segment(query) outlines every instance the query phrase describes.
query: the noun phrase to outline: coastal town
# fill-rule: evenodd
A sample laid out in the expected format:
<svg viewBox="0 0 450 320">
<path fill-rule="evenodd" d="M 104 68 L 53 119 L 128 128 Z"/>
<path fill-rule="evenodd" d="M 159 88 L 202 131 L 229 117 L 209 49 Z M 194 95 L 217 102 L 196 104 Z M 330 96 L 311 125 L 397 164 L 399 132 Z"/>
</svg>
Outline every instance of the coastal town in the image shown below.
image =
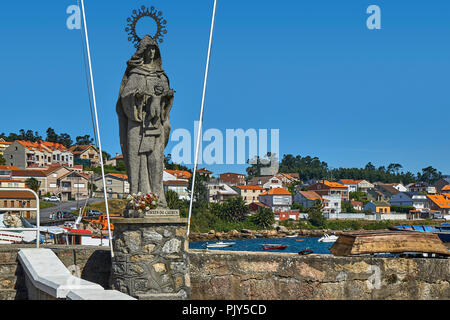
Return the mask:
<svg viewBox="0 0 450 320">
<path fill-rule="evenodd" d="M 246 174 L 229 172 L 216 175 L 205 168 L 197 169 L 207 193 L 207 202 L 212 203 L 223 203 L 232 198 L 241 198 L 249 207 L 251 212 L 256 212 L 260 207 L 272 210 L 275 221 L 306 219 L 307 215 L 306 211 L 320 202 L 322 215 L 327 219 L 404 220 L 425 219 L 450 219 L 450 176 L 443 175 L 433 184 L 419 181 L 404 185 L 400 182 L 392 183 L 342 178 L 336 181 L 324 179 L 310 179 L 306 181 L 300 177 L 298 172 L 278 173 L 272 176 L 256 176 L 249 179 Z M 34 188 L 43 201 L 53 197 L 59 201 L 79 201 L 88 198 L 103 198 L 102 176 L 94 170 L 100 166 L 100 156 L 97 148 L 93 145 L 73 145 L 68 148 L 59 143 L 40 140 L 36 142 L 22 140 L 8 141 L 0 139 L 0 154 L 4 159 L 4 165 L 0 165 L 0 203 L 4 207 L 12 208 L 22 206 L 35 207 L 33 195 L 18 191 L 1 191 L 1 188 Z M 104 160 L 105 165 L 113 171 L 105 174 L 108 199 L 124 199 L 130 193 L 127 172 L 119 170 L 124 168 L 122 155 L 117 155 Z M 182 200 L 190 200 L 189 184 L 192 174 L 191 170 L 177 170 L 165 169 L 163 173 L 164 190 L 173 192 Z M 23 211 L 24 218 L 34 218 L 31 211 Z"/>
<path fill-rule="evenodd" d="M 25 300 L 35 314 L 31 301 L 114 301 L 112 308 L 97 308 L 101 316 L 115 315 L 121 301 L 142 301 L 144 311 L 178 319 L 256 317 L 270 320 L 287 313 L 302 316 L 305 310 L 317 310 L 321 317 L 335 317 L 339 309 L 324 303 L 334 300 L 347 311 L 355 311 L 351 300 L 450 300 L 450 175 L 446 142 L 449 54 L 447 42 L 450 4 L 442 2 L 428 7 L 420 3 L 368 4 L 325 0 L 318 2 L 282 1 L 270 6 L 244 2 L 220 1 L 141 3 L 134 1 L 102 2 L 81 0 L 64 3 L 39 2 L 25 6 L 20 2 L 5 2 L 3 19 L 3 103 L 0 134 L 0 300 Z M 366 309 L 383 317 L 417 313 L 417 308 L 391 304 L 392 310 L 370 304 Z"/>
</svg>

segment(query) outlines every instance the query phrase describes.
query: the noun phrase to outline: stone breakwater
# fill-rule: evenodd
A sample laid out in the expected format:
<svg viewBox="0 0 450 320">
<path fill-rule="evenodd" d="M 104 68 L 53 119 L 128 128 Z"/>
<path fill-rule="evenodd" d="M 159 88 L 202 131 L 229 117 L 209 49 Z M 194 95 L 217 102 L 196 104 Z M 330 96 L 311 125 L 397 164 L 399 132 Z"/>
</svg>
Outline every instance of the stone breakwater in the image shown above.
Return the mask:
<svg viewBox="0 0 450 320">
<path fill-rule="evenodd" d="M 245 229 L 240 231 L 234 230 L 227 232 L 217 232 L 212 230 L 207 233 L 190 233 L 189 237 L 189 241 L 193 242 L 200 241 L 227 240 L 249 239 L 262 238 L 282 238 L 286 236 L 295 235 L 302 237 L 322 237 L 325 233 L 329 234 L 333 233 L 339 235 L 343 233 L 343 231 L 323 230 L 309 230 L 303 229 L 293 230 L 289 230 L 285 228 L 281 228 L 278 230 L 265 230 L 259 231 L 247 230 Z"/>
</svg>

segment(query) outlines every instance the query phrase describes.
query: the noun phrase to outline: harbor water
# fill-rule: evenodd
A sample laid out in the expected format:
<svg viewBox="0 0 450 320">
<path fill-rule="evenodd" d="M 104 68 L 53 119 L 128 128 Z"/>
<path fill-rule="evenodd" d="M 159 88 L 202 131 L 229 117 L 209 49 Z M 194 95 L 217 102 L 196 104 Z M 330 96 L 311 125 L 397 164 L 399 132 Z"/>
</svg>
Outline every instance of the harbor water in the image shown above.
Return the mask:
<svg viewBox="0 0 450 320">
<path fill-rule="evenodd" d="M 274 252 L 280 252 L 297 253 L 303 250 L 311 250 L 317 254 L 331 254 L 329 249 L 333 244 L 333 242 L 330 243 L 318 242 L 319 238 L 317 237 L 297 237 L 295 238 L 265 238 L 249 239 L 227 240 L 221 240 L 225 243 L 230 242 L 235 242 L 234 246 L 221 248 L 208 248 L 208 250 L 240 251 Z M 218 241 L 200 241 L 198 242 L 192 242 L 188 245 L 190 249 L 206 249 L 206 243 L 212 244 Z M 263 245 L 288 245 L 284 250 L 273 250 L 267 251 L 263 249 Z"/>
</svg>

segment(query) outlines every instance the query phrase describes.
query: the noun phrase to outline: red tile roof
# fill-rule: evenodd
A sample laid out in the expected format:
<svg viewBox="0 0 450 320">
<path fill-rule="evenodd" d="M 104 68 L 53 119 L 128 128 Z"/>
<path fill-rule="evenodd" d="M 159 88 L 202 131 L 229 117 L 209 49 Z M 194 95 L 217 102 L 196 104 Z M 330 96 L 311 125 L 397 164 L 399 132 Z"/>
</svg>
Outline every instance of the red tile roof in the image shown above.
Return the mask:
<svg viewBox="0 0 450 320">
<path fill-rule="evenodd" d="M 41 170 L 13 170 L 11 175 L 14 177 L 46 177 L 46 172 Z"/>
<path fill-rule="evenodd" d="M 236 187 L 243 190 L 262 190 L 264 189 L 260 186 L 244 185 L 239 185 L 237 186 Z"/>
<path fill-rule="evenodd" d="M 427 195 L 428 198 L 440 208 L 450 208 L 450 199 L 447 198 L 443 195 Z"/>
<path fill-rule="evenodd" d="M 317 200 L 321 200 L 321 196 L 315 192 L 313 191 L 299 191 L 299 193 L 303 195 L 303 196 L 309 200 L 313 200 L 313 201 Z"/>
<path fill-rule="evenodd" d="M 119 178 L 124 180 L 128 180 L 128 176 L 124 174 L 110 173 L 108 174 Z"/>
<path fill-rule="evenodd" d="M 163 184 L 167 186 L 187 186 L 190 184 L 186 181 L 180 180 L 171 180 L 167 181 L 164 181 Z"/>
<path fill-rule="evenodd" d="M 197 172 L 200 173 L 210 174 L 213 173 L 205 168 L 200 168 L 202 169 L 198 169 Z"/>
<path fill-rule="evenodd" d="M 35 197 L 31 192 L 23 191 L 5 191 L 0 189 L 0 199 L 35 199 Z"/>
<path fill-rule="evenodd" d="M 340 179 L 340 182 L 345 185 L 354 185 L 358 184 L 361 180 L 345 179 Z"/>
<path fill-rule="evenodd" d="M 273 188 L 266 192 L 265 192 L 260 195 L 291 195 L 291 193 L 287 190 L 284 188 Z"/>
<path fill-rule="evenodd" d="M 193 175 L 190 172 L 182 170 L 164 170 L 168 173 L 171 174 L 180 179 L 188 179 Z"/>
<path fill-rule="evenodd" d="M 0 166 L 0 170 L 21 170 L 18 168 L 13 166 L 1 165 Z"/>
<path fill-rule="evenodd" d="M 51 153 L 52 151 L 57 150 L 64 152 L 68 151 L 66 147 L 61 144 L 57 143 L 44 141 L 34 142 L 22 140 L 16 140 L 16 143 L 17 142 L 27 149 L 33 151 L 47 152 Z"/>
<path fill-rule="evenodd" d="M 347 190 L 347 186 L 344 185 L 337 182 L 330 182 L 326 180 L 323 180 L 320 182 L 327 186 L 333 188 L 346 188 Z"/>
<path fill-rule="evenodd" d="M 74 145 L 69 148 L 69 151 L 75 155 L 78 155 L 83 153 L 92 147 L 97 153 L 98 151 L 95 146 L 91 145 Z"/>
</svg>

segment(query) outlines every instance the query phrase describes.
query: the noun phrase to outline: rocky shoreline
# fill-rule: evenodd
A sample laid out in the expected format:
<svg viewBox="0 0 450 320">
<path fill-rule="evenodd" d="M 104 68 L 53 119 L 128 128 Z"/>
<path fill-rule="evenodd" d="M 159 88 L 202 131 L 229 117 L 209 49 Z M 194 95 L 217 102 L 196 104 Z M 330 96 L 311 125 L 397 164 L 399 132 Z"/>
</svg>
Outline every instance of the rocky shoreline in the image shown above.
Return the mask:
<svg viewBox="0 0 450 320">
<path fill-rule="evenodd" d="M 341 234 L 345 232 L 341 230 L 330 230 L 326 229 L 318 230 L 311 230 L 303 229 L 289 230 L 283 227 L 281 227 L 276 230 L 268 230 L 256 231 L 252 230 L 244 229 L 240 231 L 234 230 L 227 232 L 217 232 L 212 230 L 207 233 L 190 233 L 189 237 L 189 241 L 193 242 L 200 241 L 225 240 L 251 239 L 262 238 L 283 238 L 283 237 L 295 235 L 303 237 L 322 237 L 325 233 L 330 234 L 334 233 L 334 234 L 339 236 Z"/>
</svg>

